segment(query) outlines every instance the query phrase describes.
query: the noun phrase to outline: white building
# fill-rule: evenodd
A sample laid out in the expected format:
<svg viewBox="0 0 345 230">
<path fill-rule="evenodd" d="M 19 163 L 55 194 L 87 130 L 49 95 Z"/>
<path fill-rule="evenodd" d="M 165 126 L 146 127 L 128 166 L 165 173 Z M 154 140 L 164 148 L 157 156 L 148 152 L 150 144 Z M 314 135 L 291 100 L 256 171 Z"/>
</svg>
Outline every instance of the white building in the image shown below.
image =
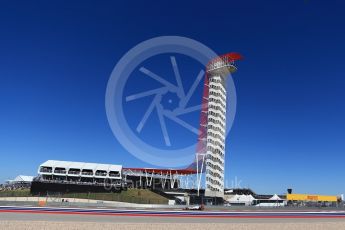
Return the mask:
<svg viewBox="0 0 345 230">
<path fill-rule="evenodd" d="M 241 194 L 243 195 L 234 194 L 236 195 L 226 195 L 225 198 L 226 202 L 231 205 L 237 205 L 242 206 L 240 205 L 247 206 L 251 206 L 253 201 L 256 199 L 250 194 L 248 195 Z"/>
</svg>

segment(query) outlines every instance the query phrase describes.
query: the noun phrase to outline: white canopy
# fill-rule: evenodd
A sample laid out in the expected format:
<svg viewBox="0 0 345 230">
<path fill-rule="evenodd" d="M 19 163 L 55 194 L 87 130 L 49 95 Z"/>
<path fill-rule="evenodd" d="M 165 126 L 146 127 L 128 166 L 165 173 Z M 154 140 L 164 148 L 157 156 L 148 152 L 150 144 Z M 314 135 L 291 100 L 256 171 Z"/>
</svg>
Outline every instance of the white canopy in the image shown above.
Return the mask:
<svg viewBox="0 0 345 230">
<path fill-rule="evenodd" d="M 31 183 L 33 181 L 34 177 L 32 176 L 18 175 L 15 179 L 6 181 L 9 183 Z"/>
<path fill-rule="evenodd" d="M 282 199 L 276 194 L 275 194 L 270 198 L 268 199 L 271 200 L 284 200 Z"/>
</svg>

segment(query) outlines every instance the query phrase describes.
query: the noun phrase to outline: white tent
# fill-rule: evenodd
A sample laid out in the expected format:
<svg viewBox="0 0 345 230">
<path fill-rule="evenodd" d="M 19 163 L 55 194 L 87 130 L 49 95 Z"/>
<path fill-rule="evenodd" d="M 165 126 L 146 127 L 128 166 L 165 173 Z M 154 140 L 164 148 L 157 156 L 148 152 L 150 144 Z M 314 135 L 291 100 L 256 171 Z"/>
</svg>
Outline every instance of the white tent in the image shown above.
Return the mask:
<svg viewBox="0 0 345 230">
<path fill-rule="evenodd" d="M 270 198 L 268 199 L 271 200 L 284 200 L 282 199 L 276 194 L 275 194 Z"/>
<path fill-rule="evenodd" d="M 6 181 L 11 184 L 24 183 L 31 183 L 33 181 L 34 177 L 32 176 L 19 175 L 19 177 L 18 175 L 15 179 L 11 180 Z"/>
</svg>

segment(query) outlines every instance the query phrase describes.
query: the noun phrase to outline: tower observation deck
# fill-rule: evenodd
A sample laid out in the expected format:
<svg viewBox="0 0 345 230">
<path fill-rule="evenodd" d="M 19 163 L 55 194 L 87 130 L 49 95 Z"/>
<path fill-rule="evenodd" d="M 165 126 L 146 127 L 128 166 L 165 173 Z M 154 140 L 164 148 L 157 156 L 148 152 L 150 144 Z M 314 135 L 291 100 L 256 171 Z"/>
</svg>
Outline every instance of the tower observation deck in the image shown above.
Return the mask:
<svg viewBox="0 0 345 230">
<path fill-rule="evenodd" d="M 206 65 L 206 73 L 204 85 L 204 90 L 202 100 L 202 109 L 200 119 L 200 125 L 197 148 L 196 155 L 196 160 L 192 167 L 196 168 L 197 175 L 198 191 L 200 188 L 201 178 L 201 174 L 205 173 L 205 196 L 216 197 L 224 197 L 224 174 L 226 127 L 226 113 L 227 95 L 226 80 L 230 73 L 234 73 L 237 69 L 234 62 L 243 58 L 239 53 L 229 53 L 213 59 Z"/>
</svg>

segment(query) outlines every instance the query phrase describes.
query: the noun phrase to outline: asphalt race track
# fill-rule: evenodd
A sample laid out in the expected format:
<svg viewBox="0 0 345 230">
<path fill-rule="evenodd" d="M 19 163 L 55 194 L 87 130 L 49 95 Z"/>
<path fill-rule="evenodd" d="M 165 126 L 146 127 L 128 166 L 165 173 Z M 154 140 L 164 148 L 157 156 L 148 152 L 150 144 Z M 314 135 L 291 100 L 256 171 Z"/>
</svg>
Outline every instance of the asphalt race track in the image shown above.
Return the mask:
<svg viewBox="0 0 345 230">
<path fill-rule="evenodd" d="M 141 223 L 145 222 L 154 223 L 238 223 L 256 223 L 260 222 L 265 223 L 285 222 L 314 221 L 321 222 L 325 221 L 330 222 L 345 222 L 345 211 L 311 211 L 307 210 L 293 211 L 274 211 L 270 210 L 266 211 L 182 211 L 160 210 L 134 210 L 112 209 L 95 209 L 73 208 L 37 207 L 0 206 L 0 221 L 14 221 L 18 220 L 23 221 L 59 221 L 106 222 L 133 223 Z"/>
</svg>

